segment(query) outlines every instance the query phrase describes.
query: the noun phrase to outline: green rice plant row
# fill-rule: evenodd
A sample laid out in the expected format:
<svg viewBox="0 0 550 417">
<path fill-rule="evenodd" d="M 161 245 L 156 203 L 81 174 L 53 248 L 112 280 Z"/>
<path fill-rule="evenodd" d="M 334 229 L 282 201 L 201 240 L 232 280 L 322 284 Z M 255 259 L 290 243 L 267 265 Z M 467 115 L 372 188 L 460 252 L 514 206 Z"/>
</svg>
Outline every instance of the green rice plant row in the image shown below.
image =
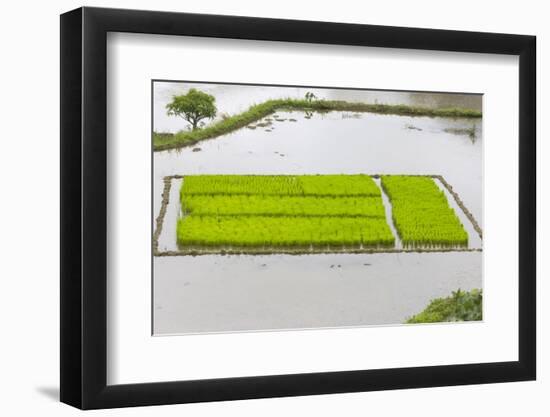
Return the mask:
<svg viewBox="0 0 550 417">
<path fill-rule="evenodd" d="M 208 175 L 186 176 L 183 181 L 180 193 L 181 197 L 191 195 L 266 195 L 289 196 L 381 196 L 380 190 L 371 177 L 367 175 L 360 174 L 358 175 Z"/>
<path fill-rule="evenodd" d="M 381 176 L 382 186 L 391 201 L 393 221 L 404 246 L 468 246 L 468 235 L 453 209 L 449 205 L 447 199 L 443 191 L 437 186 L 432 178 L 420 176 Z"/>
<path fill-rule="evenodd" d="M 384 206 L 380 197 L 351 197 L 295 196 L 257 195 L 188 195 L 184 194 L 181 200 L 182 214 L 187 215 L 213 215 L 217 216 L 226 215 L 253 215 L 276 216 L 357 216 L 385 218 Z"/>
<path fill-rule="evenodd" d="M 177 241 L 182 249 L 221 247 L 242 248 L 341 248 L 394 247 L 394 238 L 384 218 L 356 217 L 283 217 L 261 216 L 196 216 L 192 215 L 178 219 L 177 232 Z"/>
</svg>

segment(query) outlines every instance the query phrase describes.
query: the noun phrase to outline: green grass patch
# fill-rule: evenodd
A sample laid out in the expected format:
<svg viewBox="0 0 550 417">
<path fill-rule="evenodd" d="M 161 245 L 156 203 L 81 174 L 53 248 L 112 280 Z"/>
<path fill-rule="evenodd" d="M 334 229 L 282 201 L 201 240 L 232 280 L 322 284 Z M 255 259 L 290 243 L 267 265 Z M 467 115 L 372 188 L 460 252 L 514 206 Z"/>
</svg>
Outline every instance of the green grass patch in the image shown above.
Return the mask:
<svg viewBox="0 0 550 417">
<path fill-rule="evenodd" d="M 313 112 L 343 111 L 358 112 L 364 112 L 410 116 L 446 117 L 457 118 L 481 118 L 482 112 L 470 109 L 454 108 L 435 109 L 417 106 L 358 103 L 334 100 L 318 100 L 310 101 L 303 99 L 273 99 L 252 106 L 242 113 L 227 117 L 202 128 L 190 131 L 181 131 L 175 134 L 159 133 L 153 132 L 153 146 L 155 151 L 191 146 L 203 140 L 214 138 L 231 132 L 246 126 L 272 114 L 279 110 L 295 110 Z"/>
<path fill-rule="evenodd" d="M 382 186 L 391 201 L 393 221 L 404 246 L 441 247 L 468 246 L 468 235 L 453 209 L 449 205 L 447 199 L 443 191 L 439 189 L 432 178 L 419 176 L 382 176 Z"/>
<path fill-rule="evenodd" d="M 431 301 L 427 308 L 420 313 L 408 319 L 406 323 L 433 323 L 444 322 L 467 321 L 478 321 L 482 320 L 482 290 L 475 289 L 469 292 L 459 290 L 452 293 L 452 296 L 444 298 L 438 298 Z"/>
<path fill-rule="evenodd" d="M 366 175 L 308 175 L 300 176 L 202 175 L 184 177 L 180 193 L 182 216 L 177 223 L 177 242 L 183 250 L 217 249 L 221 251 L 227 249 L 260 249 L 275 250 L 282 248 L 310 250 L 315 249 L 325 249 L 394 247 L 394 238 L 386 221 L 380 190 L 371 177 Z"/>
</svg>

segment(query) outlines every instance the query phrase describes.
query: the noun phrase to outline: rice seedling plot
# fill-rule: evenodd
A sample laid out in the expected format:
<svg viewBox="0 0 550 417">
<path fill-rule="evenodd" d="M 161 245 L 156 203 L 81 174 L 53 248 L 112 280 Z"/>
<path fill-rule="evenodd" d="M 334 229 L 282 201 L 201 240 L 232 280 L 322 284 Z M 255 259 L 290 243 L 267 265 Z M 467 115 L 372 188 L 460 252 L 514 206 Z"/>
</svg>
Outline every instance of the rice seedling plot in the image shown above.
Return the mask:
<svg viewBox="0 0 550 417">
<path fill-rule="evenodd" d="M 265 176 L 243 175 L 200 175 L 198 176 L 186 176 L 182 185 L 181 192 L 181 196 L 186 195 L 288 195 L 297 195 L 302 194 L 302 189 L 296 176 Z"/>
<path fill-rule="evenodd" d="M 299 176 L 285 175 L 208 175 L 186 176 L 181 191 L 181 195 L 255 195 L 300 196 L 381 196 L 380 190 L 369 175 L 358 174 L 360 175 L 303 175 Z"/>
<path fill-rule="evenodd" d="M 301 249 L 305 251 L 313 249 L 325 249 L 394 247 L 394 238 L 386 221 L 380 190 L 371 177 L 366 175 L 319 175 L 297 176 L 204 175 L 204 176 L 185 176 L 180 192 L 181 205 L 183 217 L 178 220 L 177 235 L 178 244 L 183 249 L 258 249 L 275 250 L 279 248 Z"/>
<path fill-rule="evenodd" d="M 353 217 L 358 216 L 384 218 L 384 207 L 380 197 L 363 196 L 353 197 L 297 196 L 259 195 L 188 195 L 184 194 L 181 199 L 182 213 L 188 215 L 215 215 L 219 216 L 230 215 L 295 216 L 348 216 Z"/>
<path fill-rule="evenodd" d="M 179 219 L 177 231 L 179 245 L 191 247 L 281 248 L 301 248 L 305 249 L 330 247 L 335 248 L 364 246 L 369 247 L 392 247 L 394 243 L 394 238 L 384 218 L 356 217 L 299 217 L 245 216 L 191 216 Z"/>
<path fill-rule="evenodd" d="M 417 176 L 391 176 L 381 176 L 381 183 L 391 202 L 393 221 L 404 246 L 413 247 L 455 247 L 468 246 L 468 235 L 453 209 L 449 206 L 446 196 L 437 186 L 432 178 Z"/>
<path fill-rule="evenodd" d="M 323 195 L 340 196 L 381 196 L 381 191 L 370 176 L 364 175 L 320 175 L 318 176 L 302 176 L 298 177 L 302 187 L 304 195 L 310 195 L 319 196 Z"/>
</svg>

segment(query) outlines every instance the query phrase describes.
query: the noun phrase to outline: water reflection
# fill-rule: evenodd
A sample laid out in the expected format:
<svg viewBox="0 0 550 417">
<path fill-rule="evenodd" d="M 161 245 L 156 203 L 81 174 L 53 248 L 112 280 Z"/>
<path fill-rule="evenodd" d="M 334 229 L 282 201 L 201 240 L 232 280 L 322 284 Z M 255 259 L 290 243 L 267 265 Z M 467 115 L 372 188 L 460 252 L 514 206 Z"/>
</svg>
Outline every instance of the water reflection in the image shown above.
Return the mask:
<svg viewBox="0 0 550 417">
<path fill-rule="evenodd" d="M 481 126 L 477 122 L 473 122 L 471 126 L 468 127 L 456 128 L 453 127 L 444 129 L 445 132 L 456 135 L 468 137 L 472 144 L 476 143 L 477 139 L 481 137 Z"/>
</svg>

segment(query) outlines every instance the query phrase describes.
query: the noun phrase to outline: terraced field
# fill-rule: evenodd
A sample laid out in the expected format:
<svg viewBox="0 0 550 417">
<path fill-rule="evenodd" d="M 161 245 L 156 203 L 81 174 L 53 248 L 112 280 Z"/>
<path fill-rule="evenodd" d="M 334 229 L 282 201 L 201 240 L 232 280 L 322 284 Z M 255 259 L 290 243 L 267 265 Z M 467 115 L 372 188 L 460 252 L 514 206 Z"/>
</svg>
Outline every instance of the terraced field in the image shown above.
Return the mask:
<svg viewBox="0 0 550 417">
<path fill-rule="evenodd" d="M 182 216 L 178 221 L 177 238 L 179 246 L 183 249 L 202 248 L 237 249 L 241 248 L 270 249 L 286 248 L 303 250 L 314 249 L 370 248 L 393 247 L 395 239 L 386 221 L 380 190 L 371 177 L 365 175 L 257 176 L 207 175 L 185 177 L 180 192 Z"/>
<path fill-rule="evenodd" d="M 468 235 L 454 210 L 450 207 L 444 192 L 440 190 L 432 178 L 417 176 L 395 176 L 382 176 L 381 183 L 390 200 L 392 207 L 393 221 L 404 246 L 421 247 L 459 247 L 468 245 Z"/>
</svg>

